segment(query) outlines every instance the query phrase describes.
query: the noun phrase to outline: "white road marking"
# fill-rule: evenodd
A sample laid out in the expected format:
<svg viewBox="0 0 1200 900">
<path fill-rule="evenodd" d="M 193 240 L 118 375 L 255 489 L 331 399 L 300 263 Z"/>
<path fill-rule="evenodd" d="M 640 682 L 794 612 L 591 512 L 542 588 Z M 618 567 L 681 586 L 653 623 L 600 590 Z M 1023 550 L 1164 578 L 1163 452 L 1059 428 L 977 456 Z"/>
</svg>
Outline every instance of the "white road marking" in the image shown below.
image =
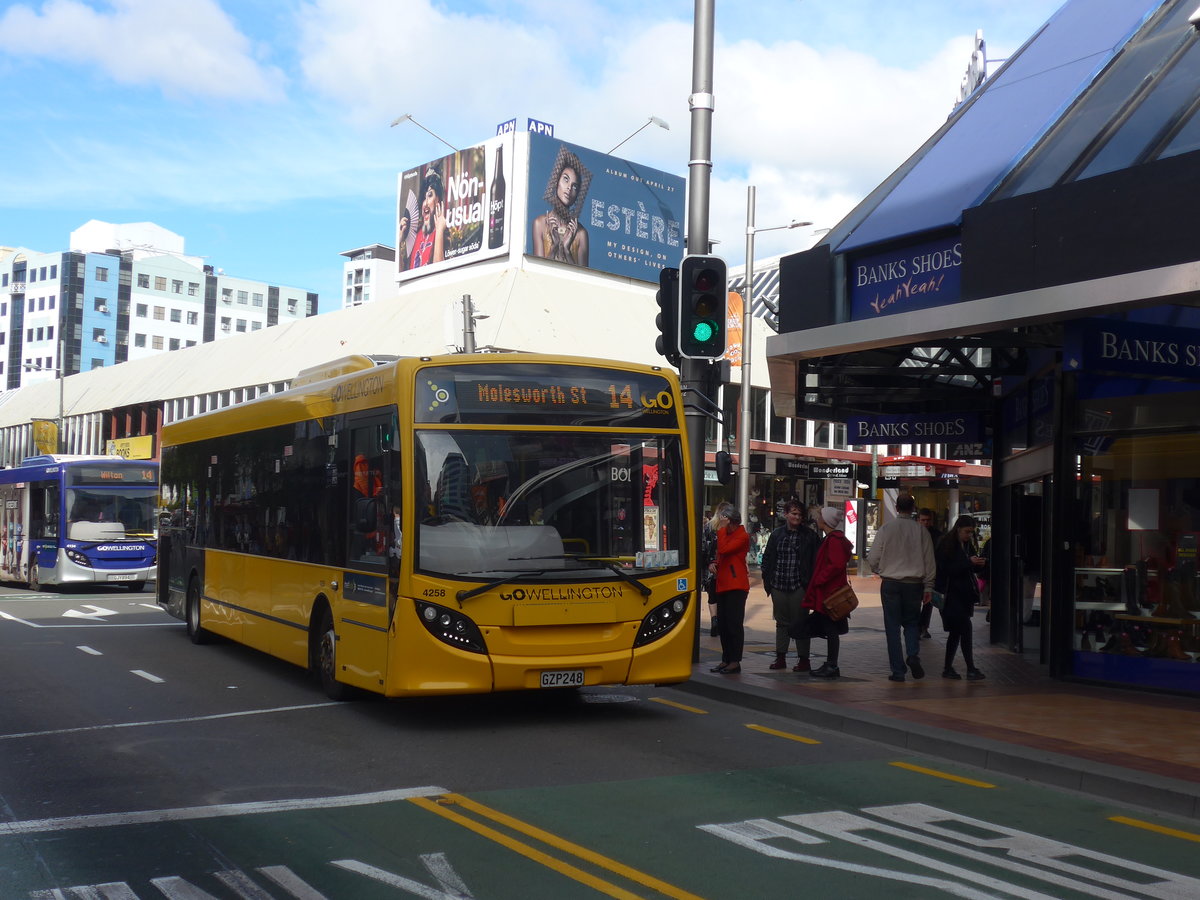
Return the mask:
<svg viewBox="0 0 1200 900">
<path fill-rule="evenodd" d="M 117 611 L 112 610 L 90 604 L 82 604 L 84 608 L 92 612 L 83 612 L 72 609 L 68 610 L 62 614 L 63 617 L 84 618 L 93 620 L 98 619 L 104 616 L 117 615 Z"/>
<path fill-rule="evenodd" d="M 417 797 L 430 797 L 448 793 L 446 788 L 435 786 L 425 786 L 405 789 L 328 797 L 256 802 L 90 815 L 0 823 L 0 836 L 37 833 L 51 833 L 77 829 L 208 819 L 221 817 L 372 805 L 406 800 Z"/>
<path fill-rule="evenodd" d="M 10 734 L 0 734 L 0 741 L 95 731 L 198 722 L 240 717 L 311 709 L 343 705 L 336 701 L 326 701 L 319 703 L 243 711 L 192 717 L 99 725 Z"/>
<path fill-rule="evenodd" d="M 142 670 L 130 670 L 132 674 L 134 674 L 147 680 L 154 683 L 165 683 L 164 679 Z"/>
<path fill-rule="evenodd" d="M 85 645 L 80 645 L 75 648 L 88 654 L 97 656 L 104 655 L 99 651 Z"/>
</svg>

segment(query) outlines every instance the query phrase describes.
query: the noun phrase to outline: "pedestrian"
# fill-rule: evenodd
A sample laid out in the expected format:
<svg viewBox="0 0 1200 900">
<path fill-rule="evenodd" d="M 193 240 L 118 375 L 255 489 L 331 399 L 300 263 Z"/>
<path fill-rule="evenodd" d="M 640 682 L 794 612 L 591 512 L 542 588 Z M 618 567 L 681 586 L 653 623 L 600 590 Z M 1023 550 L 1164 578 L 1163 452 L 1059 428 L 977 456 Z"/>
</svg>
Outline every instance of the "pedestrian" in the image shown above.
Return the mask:
<svg viewBox="0 0 1200 900">
<path fill-rule="evenodd" d="M 805 593 L 812 575 L 819 539 L 804 520 L 804 507 L 797 499 L 787 500 L 784 508 L 785 524 L 773 530 L 768 538 L 761 563 L 763 589 L 771 599 L 775 626 L 776 660 L 768 667 L 773 670 L 786 669 L 786 655 L 792 639 L 789 634 L 801 635 L 795 637 L 798 661 L 792 670 L 796 672 L 810 671 L 810 642 L 803 625 L 808 613 L 804 607 Z"/>
<path fill-rule="evenodd" d="M 749 537 L 741 522 L 740 513 L 731 504 L 723 503 L 718 509 L 716 519 L 717 556 L 709 568 L 715 573 L 718 610 L 719 633 L 722 649 L 722 663 L 710 670 L 722 674 L 740 674 L 744 643 L 744 620 L 749 581 L 746 557 L 749 547 Z"/>
<path fill-rule="evenodd" d="M 889 681 L 905 682 L 906 664 L 915 679 L 924 678 L 924 671 L 920 659 L 919 625 L 922 605 L 931 603 L 936 574 L 933 544 L 927 530 L 912 517 L 916 502 L 910 495 L 901 495 L 895 500 L 896 517 L 879 529 L 868 555 L 869 567 L 882 578 L 881 597 L 890 668 Z"/>
<path fill-rule="evenodd" d="M 943 678 L 959 680 L 963 677 L 952 668 L 956 651 L 961 647 L 963 659 L 967 667 L 967 679 L 973 681 L 983 680 L 985 676 L 975 665 L 973 656 L 972 621 L 973 612 L 980 598 L 979 576 L 984 572 L 987 560 L 979 554 L 974 544 L 975 520 L 970 515 L 962 515 L 956 520 L 952 529 L 939 541 L 935 551 L 937 567 L 937 585 L 944 597 L 941 619 L 947 634 Z"/>
<path fill-rule="evenodd" d="M 845 519 L 845 511 L 836 507 L 829 506 L 823 508 L 818 519 L 818 524 L 824 536 L 817 551 L 813 572 L 804 600 L 804 606 L 811 611 L 805 623 L 809 637 L 824 638 L 827 642 L 826 661 L 809 675 L 814 678 L 834 679 L 840 676 L 839 662 L 840 636 L 849 630 L 849 616 L 835 622 L 825 613 L 825 599 L 848 583 L 847 566 L 853 555 L 853 547 L 841 529 Z"/>
<path fill-rule="evenodd" d="M 928 530 L 935 549 L 943 533 L 936 527 L 934 510 L 927 508 L 919 508 L 917 515 L 917 521 Z M 933 609 L 933 604 L 925 604 L 922 609 L 920 624 L 921 638 L 926 639 L 932 638 L 929 630 Z"/>
<path fill-rule="evenodd" d="M 716 549 L 715 520 L 706 513 L 704 519 L 701 535 L 701 558 L 704 572 L 703 589 L 707 599 L 710 618 L 710 637 L 719 637 L 719 622 L 717 608 L 715 572 L 710 568 L 716 557 Z"/>
</svg>

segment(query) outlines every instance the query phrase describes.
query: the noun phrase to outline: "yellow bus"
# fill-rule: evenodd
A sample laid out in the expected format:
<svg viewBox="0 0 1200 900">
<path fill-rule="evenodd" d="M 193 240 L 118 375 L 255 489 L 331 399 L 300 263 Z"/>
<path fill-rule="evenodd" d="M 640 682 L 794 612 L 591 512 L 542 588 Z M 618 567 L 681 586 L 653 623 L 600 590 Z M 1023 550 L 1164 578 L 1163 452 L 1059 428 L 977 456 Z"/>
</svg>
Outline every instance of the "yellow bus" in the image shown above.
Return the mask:
<svg viewBox="0 0 1200 900">
<path fill-rule="evenodd" d="M 166 425 L 162 430 L 161 503 L 158 603 L 185 623 L 194 644 L 217 634 L 314 671 L 328 695 L 339 700 L 358 690 L 401 696 L 684 681 L 690 674 L 698 590 L 693 576 L 696 517 L 680 390 L 674 372 L 658 367 L 558 356 L 498 354 L 408 358 L 353 356 L 300 373 L 288 391 Z"/>
</svg>

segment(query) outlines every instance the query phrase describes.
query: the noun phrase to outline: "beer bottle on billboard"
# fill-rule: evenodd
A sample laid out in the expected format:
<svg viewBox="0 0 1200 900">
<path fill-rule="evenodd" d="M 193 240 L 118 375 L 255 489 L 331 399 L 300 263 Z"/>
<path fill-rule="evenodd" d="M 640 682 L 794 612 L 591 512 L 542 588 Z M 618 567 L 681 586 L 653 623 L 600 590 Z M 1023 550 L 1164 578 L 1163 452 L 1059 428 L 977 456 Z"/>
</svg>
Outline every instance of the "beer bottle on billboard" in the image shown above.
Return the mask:
<svg viewBox="0 0 1200 900">
<path fill-rule="evenodd" d="M 496 148 L 495 167 L 489 202 L 489 232 L 488 245 L 490 249 L 500 248 L 504 242 L 504 238 L 506 195 L 506 187 L 503 170 L 502 146 Z"/>
</svg>

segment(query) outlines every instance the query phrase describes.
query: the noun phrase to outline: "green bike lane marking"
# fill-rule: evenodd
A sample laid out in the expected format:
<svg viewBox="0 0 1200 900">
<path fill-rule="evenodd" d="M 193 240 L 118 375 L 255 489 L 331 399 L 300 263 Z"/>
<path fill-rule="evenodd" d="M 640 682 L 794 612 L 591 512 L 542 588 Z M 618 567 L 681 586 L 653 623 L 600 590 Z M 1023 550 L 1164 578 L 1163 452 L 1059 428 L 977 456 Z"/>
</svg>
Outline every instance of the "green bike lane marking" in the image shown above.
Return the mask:
<svg viewBox="0 0 1200 900">
<path fill-rule="evenodd" d="M 5 899 L 84 896 L 48 891 L 81 886 L 125 885 L 125 898 L 288 897 L 395 897 L 453 898 L 716 897 L 794 893 L 797 884 L 832 895 L 1073 897 L 1200 896 L 1200 862 L 1191 858 L 1188 842 L 1108 820 L 1125 809 L 998 778 L 989 791 L 872 761 L 712 773 L 596 784 L 479 792 L 462 799 L 438 787 L 295 803 L 245 804 L 145 814 L 0 825 L 0 881 Z"/>
</svg>

